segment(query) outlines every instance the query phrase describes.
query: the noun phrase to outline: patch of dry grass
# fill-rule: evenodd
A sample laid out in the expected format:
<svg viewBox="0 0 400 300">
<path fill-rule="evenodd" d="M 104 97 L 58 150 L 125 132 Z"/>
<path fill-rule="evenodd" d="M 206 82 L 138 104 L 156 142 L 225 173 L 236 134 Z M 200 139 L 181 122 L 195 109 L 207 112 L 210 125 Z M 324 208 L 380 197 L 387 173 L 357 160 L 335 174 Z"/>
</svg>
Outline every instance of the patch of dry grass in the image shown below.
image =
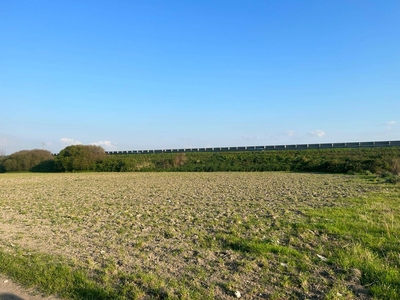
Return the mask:
<svg viewBox="0 0 400 300">
<path fill-rule="evenodd" d="M 339 270 L 318 258 L 322 250 L 313 238 L 318 232 L 307 231 L 295 235 L 290 224 L 304 221 L 303 211 L 312 208 L 337 207 L 352 205 L 345 199 L 359 195 L 374 188 L 352 176 L 311 174 L 271 173 L 79 173 L 75 174 L 5 174 L 0 176 L 1 193 L 0 198 L 0 241 L 4 249 L 19 247 L 28 251 L 60 255 L 72 261 L 77 266 L 87 269 L 98 281 L 116 286 L 122 282 L 133 286 L 138 298 L 152 297 L 153 292 L 164 297 L 183 298 L 204 297 L 226 299 L 234 297 L 237 290 L 246 299 L 274 297 L 279 298 L 320 298 L 333 290 L 352 297 Z"/>
</svg>

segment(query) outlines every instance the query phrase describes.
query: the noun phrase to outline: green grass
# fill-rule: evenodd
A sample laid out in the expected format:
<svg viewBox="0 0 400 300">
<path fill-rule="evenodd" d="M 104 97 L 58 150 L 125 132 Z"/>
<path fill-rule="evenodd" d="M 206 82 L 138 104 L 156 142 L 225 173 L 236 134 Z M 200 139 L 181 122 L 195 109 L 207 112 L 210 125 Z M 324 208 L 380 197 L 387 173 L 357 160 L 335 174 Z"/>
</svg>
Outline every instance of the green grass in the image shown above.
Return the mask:
<svg viewBox="0 0 400 300">
<path fill-rule="evenodd" d="M 356 269 L 360 270 L 362 275 L 361 280 L 362 284 L 369 287 L 375 299 L 399 299 L 400 291 L 400 261 L 399 257 L 400 249 L 400 191 L 399 187 L 388 185 L 383 192 L 372 194 L 366 197 L 351 200 L 351 207 L 341 207 L 307 211 L 311 223 L 305 224 L 297 224 L 296 228 L 301 231 L 305 229 L 318 231 L 320 236 L 329 236 L 328 242 L 319 241 L 323 250 L 330 254 L 330 262 L 339 266 L 345 270 Z"/>
<path fill-rule="evenodd" d="M 166 281 L 150 273 L 146 273 L 140 272 L 128 275 L 115 271 L 114 265 L 105 266 L 100 274 L 90 274 L 86 271 L 76 267 L 62 258 L 38 253 L 28 255 L 20 249 L 11 252 L 0 249 L 0 273 L 8 275 L 25 287 L 33 287 L 45 295 L 56 295 L 59 297 L 67 299 L 91 299 L 95 300 L 118 299 L 141 299 L 146 295 L 151 297 L 151 299 L 213 299 L 212 293 L 206 293 L 189 282 L 180 282 L 176 280 L 172 280 Z"/>
<path fill-rule="evenodd" d="M 244 239 L 233 236 L 227 236 L 223 237 L 219 237 L 223 248 L 228 248 L 233 250 L 251 254 L 260 255 L 260 256 L 265 255 L 269 253 L 273 253 L 285 256 L 299 257 L 300 255 L 298 250 L 285 246 L 275 245 L 265 241 L 254 240 L 248 239 Z"/>
<path fill-rule="evenodd" d="M 82 270 L 76 270 L 64 261 L 48 255 L 38 254 L 31 254 L 27 255 L 21 250 L 16 250 L 12 252 L 0 251 L 0 272 L 7 275 L 16 280 L 23 285 L 27 287 L 36 287 L 42 292 L 48 295 L 53 294 L 64 298 L 75 299 L 116 299 L 116 293 L 110 289 L 96 283 Z"/>
</svg>

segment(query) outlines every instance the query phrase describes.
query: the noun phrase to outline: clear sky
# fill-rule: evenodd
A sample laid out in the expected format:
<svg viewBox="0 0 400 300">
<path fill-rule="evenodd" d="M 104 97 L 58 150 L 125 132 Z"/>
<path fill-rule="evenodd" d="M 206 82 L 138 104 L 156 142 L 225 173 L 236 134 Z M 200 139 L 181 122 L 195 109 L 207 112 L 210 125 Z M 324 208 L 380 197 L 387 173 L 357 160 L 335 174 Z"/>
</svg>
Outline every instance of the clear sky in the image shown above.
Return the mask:
<svg viewBox="0 0 400 300">
<path fill-rule="evenodd" d="M 56 152 L 73 143 L 102 145 L 106 150 L 124 150 L 230 146 L 390 140 L 400 140 L 400 0 L 298 1 L 175 0 L 163 1 L 88 1 L 22 1 L 0 0 L 0 150 L 9 154 L 19 150 L 41 148 Z"/>
</svg>

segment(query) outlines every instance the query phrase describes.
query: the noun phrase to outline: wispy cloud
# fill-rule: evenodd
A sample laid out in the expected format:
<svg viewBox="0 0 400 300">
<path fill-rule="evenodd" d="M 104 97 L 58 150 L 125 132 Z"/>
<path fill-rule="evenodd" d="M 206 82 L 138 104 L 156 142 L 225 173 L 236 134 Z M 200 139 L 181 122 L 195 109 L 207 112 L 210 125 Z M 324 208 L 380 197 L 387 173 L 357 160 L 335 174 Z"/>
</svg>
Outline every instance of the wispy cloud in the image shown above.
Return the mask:
<svg viewBox="0 0 400 300">
<path fill-rule="evenodd" d="M 251 141 L 257 141 L 263 139 L 259 136 L 245 135 L 247 136 L 242 136 L 241 135 L 240 140 Z"/>
<path fill-rule="evenodd" d="M 6 138 L 2 137 L 0 137 L 0 146 L 7 146 L 11 144 L 10 140 Z"/>
<path fill-rule="evenodd" d="M 288 130 L 290 131 L 285 131 L 285 135 L 291 137 L 297 137 L 298 136 L 295 132 L 294 130 Z"/>
<path fill-rule="evenodd" d="M 315 131 L 311 131 L 309 134 L 312 136 L 318 137 L 322 137 L 326 135 L 326 132 L 325 132 L 321 130 L 313 130 Z"/>
<path fill-rule="evenodd" d="M 396 121 L 389 121 L 387 122 L 386 122 L 382 125 L 385 125 L 387 130 L 391 130 L 393 128 L 393 124 L 394 125 L 398 122 Z"/>
<path fill-rule="evenodd" d="M 108 149 L 115 149 L 118 147 L 115 144 L 110 141 L 100 141 L 96 142 L 93 142 L 89 144 L 92 145 L 101 146 Z"/>
<path fill-rule="evenodd" d="M 83 143 L 79 141 L 72 138 L 61 138 L 60 140 L 62 144 L 67 145 L 80 145 Z"/>
</svg>

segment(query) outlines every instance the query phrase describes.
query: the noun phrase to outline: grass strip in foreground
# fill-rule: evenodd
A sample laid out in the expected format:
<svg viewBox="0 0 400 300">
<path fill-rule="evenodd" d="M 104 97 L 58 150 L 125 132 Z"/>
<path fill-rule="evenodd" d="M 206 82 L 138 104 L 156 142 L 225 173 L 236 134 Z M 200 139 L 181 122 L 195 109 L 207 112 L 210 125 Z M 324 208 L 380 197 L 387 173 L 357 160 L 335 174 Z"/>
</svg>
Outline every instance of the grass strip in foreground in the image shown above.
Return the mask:
<svg viewBox="0 0 400 300">
<path fill-rule="evenodd" d="M 130 275 L 117 272 L 116 274 L 110 274 L 106 268 L 101 274 L 97 274 L 92 278 L 83 270 L 76 269 L 61 258 L 38 253 L 28 255 L 20 249 L 16 249 L 12 252 L 4 250 L 0 248 L 0 273 L 6 274 L 22 285 L 28 288 L 32 287 L 46 295 L 55 295 L 60 298 L 71 299 L 99 300 L 118 299 L 140 299 L 149 297 L 153 299 L 213 299 L 212 294 L 200 291 L 195 287 L 186 282 L 166 282 L 161 278 L 156 277 L 152 274 L 139 273 Z M 172 287 L 177 290 L 179 295 L 171 296 L 168 291 Z"/>
<path fill-rule="evenodd" d="M 10 252 L 0 249 L 0 272 L 6 274 L 17 281 L 25 287 L 35 287 L 45 294 L 50 295 L 56 295 L 60 297 L 74 299 L 117 299 L 116 294 L 111 290 L 96 283 L 87 276 L 84 271 L 75 270 L 66 263 L 58 260 L 56 258 L 41 254 L 35 254 L 25 255 L 21 250 L 17 250 Z"/>
<path fill-rule="evenodd" d="M 310 218 L 309 224 L 299 224 L 295 226 L 297 229 L 319 231 L 319 236 L 326 237 L 318 241 L 326 253 L 331 253 L 330 262 L 339 266 L 346 270 L 361 270 L 361 285 L 367 286 L 375 299 L 399 299 L 400 291 L 400 192 L 399 186 L 388 186 L 379 193 L 375 193 L 359 199 L 354 199 L 352 207 L 341 207 L 311 210 L 306 213 Z"/>
</svg>

